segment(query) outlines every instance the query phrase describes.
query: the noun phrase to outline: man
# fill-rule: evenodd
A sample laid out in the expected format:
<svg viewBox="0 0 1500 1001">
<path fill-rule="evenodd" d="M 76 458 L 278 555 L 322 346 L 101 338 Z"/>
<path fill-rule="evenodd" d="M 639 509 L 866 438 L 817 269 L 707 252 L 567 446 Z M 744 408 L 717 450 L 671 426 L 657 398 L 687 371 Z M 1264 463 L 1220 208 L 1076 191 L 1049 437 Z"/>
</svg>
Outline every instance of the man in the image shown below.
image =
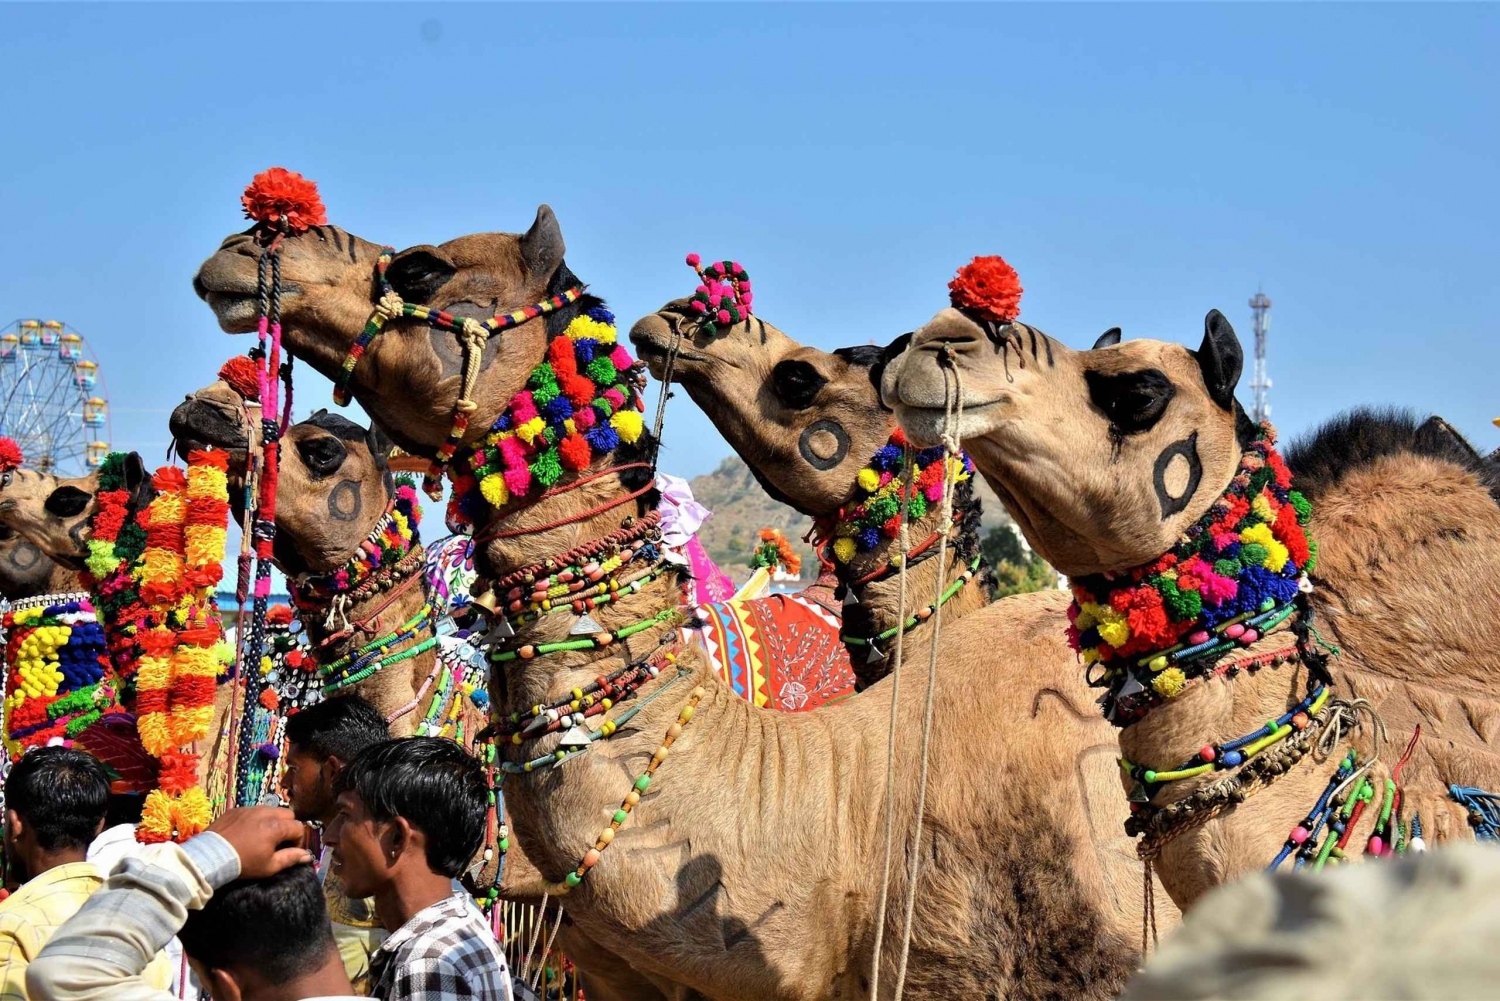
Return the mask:
<svg viewBox="0 0 1500 1001">
<path fill-rule="evenodd" d="M 176 996 L 151 986 L 139 975 L 149 955 L 174 934 L 179 935 L 194 973 L 216 1001 L 352 1001 L 348 979 L 334 943 L 309 853 L 298 846 L 303 828 L 288 811 L 268 806 L 228 811 L 204 833 L 181 844 L 158 844 L 122 861 L 106 883 L 56 934 L 31 965 L 26 981 L 34 997 L 60 1001 L 172 1001 Z"/>
<path fill-rule="evenodd" d="M 373 896 L 382 925 L 391 932 L 372 959 L 373 995 L 385 1001 L 451 1001 L 474 998 L 511 1001 L 513 995 L 508 968 L 485 921 L 473 904 L 453 893 L 452 882 L 469 865 L 483 842 L 488 793 L 480 764 L 451 740 L 424 737 L 388 741 L 365 750 L 338 776 L 336 815 L 324 832 L 332 853 L 332 867 L 352 896 Z"/>
<path fill-rule="evenodd" d="M 23 885 L 0 904 L 0 1001 L 26 1001 L 26 969 L 61 925 L 74 915 L 104 882 L 102 872 L 86 858 L 88 849 L 105 824 L 111 779 L 101 762 L 83 751 L 56 745 L 33 749 L 12 767 L 5 784 L 4 837 L 6 859 Z M 145 978 L 154 985 L 165 989 L 172 981 L 168 958 L 153 951 Z"/>
<path fill-rule="evenodd" d="M 390 739 L 385 719 L 371 704 L 355 694 L 333 698 L 289 716 L 286 729 L 288 745 L 281 789 L 297 819 L 326 827 L 336 811 L 334 785 L 341 772 L 363 749 Z M 326 903 L 333 922 L 333 933 L 350 980 L 357 992 L 368 994 L 370 958 L 386 935 L 374 915 L 373 901 L 348 898 L 337 876 L 330 875 L 327 849 L 318 865 Z"/>
</svg>

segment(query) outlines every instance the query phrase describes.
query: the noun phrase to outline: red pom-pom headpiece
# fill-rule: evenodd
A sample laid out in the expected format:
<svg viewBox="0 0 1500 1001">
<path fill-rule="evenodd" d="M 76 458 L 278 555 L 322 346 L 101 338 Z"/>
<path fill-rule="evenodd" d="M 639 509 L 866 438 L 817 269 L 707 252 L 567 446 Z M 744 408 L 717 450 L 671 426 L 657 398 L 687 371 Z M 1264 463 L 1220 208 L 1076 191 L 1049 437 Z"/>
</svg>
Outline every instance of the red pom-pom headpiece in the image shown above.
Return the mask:
<svg viewBox="0 0 1500 1001">
<path fill-rule="evenodd" d="M 318 193 L 316 184 L 297 173 L 278 167 L 273 167 L 255 176 L 242 195 L 241 199 L 246 217 L 264 225 L 299 233 L 315 225 L 327 224 L 326 211 Z"/>
<path fill-rule="evenodd" d="M 24 460 L 22 452 L 18 444 L 12 439 L 4 436 L 0 441 L 0 472 L 12 471 L 20 466 Z"/>
<path fill-rule="evenodd" d="M 248 356 L 240 355 L 228 360 L 218 372 L 218 378 L 223 381 L 246 401 L 255 401 L 259 399 L 259 378 L 255 363 Z"/>
<path fill-rule="evenodd" d="M 976 256 L 970 263 L 960 268 L 955 277 L 949 284 L 951 302 L 953 306 L 994 322 L 1011 323 L 1019 313 L 1019 304 L 1023 290 L 1017 272 L 1000 256 Z"/>
</svg>

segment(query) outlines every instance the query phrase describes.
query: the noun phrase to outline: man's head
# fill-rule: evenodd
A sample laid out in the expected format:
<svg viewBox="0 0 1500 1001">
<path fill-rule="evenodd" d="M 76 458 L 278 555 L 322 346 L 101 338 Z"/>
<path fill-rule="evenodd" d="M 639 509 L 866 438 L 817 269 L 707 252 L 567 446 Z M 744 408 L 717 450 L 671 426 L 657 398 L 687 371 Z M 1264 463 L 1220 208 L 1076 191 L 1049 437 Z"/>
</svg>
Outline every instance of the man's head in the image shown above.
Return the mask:
<svg viewBox="0 0 1500 1001">
<path fill-rule="evenodd" d="M 337 783 L 337 813 L 325 831 L 325 840 L 332 847 L 334 867 L 350 897 L 366 897 L 408 874 L 435 874 L 455 879 L 466 869 L 483 843 L 488 792 L 480 763 L 451 740 L 419 737 L 394 740 L 369 748 L 340 773 Z"/>
<path fill-rule="evenodd" d="M 298 821 L 327 823 L 334 813 L 334 782 L 340 772 L 366 748 L 390 739 L 385 718 L 369 703 L 354 694 L 324 701 L 289 717 L 286 728 L 288 744 L 282 789 Z"/>
<path fill-rule="evenodd" d="M 237 880 L 217 890 L 202 910 L 191 911 L 178 935 L 199 982 L 207 986 L 216 1001 L 234 1001 L 270 994 L 270 989 L 301 980 L 339 960 L 321 887 L 311 866 L 298 865 L 267 878 Z"/>
<path fill-rule="evenodd" d="M 108 805 L 110 780 L 107 771 L 97 759 L 80 750 L 51 745 L 29 751 L 12 768 L 5 782 L 5 845 L 7 856 L 22 863 L 29 879 L 55 864 L 83 859 L 87 848 L 103 827 Z"/>
</svg>

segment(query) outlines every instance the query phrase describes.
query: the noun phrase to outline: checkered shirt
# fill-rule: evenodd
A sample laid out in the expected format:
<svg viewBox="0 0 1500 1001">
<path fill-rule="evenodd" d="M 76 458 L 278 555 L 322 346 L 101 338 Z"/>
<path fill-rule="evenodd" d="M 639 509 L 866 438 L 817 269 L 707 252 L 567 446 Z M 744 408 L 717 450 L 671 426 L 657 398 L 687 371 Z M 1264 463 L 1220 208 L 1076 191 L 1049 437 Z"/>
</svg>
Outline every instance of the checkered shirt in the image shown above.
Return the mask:
<svg viewBox="0 0 1500 1001">
<path fill-rule="evenodd" d="M 476 908 L 463 897 L 450 896 L 421 910 L 383 942 L 371 961 L 372 995 L 384 1001 L 457 1001 L 461 999 L 481 999 L 485 1001 L 513 1001 L 511 979 L 506 963 L 493 934 Z"/>
</svg>

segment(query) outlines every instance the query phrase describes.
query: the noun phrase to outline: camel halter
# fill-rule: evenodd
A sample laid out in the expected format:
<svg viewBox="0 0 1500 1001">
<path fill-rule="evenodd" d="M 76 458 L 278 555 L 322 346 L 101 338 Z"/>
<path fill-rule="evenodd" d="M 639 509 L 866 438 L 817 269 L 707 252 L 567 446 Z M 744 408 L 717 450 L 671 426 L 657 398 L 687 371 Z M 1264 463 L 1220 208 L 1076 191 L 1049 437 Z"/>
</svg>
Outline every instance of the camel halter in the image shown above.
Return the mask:
<svg viewBox="0 0 1500 1001">
<path fill-rule="evenodd" d="M 450 432 L 423 476 L 423 490 L 432 500 L 440 499 L 442 477 L 468 430 L 470 415 L 478 408 L 472 397 L 477 381 L 484 348 L 490 338 L 501 331 L 553 312 L 580 299 L 585 287 L 578 285 L 545 300 L 509 312 L 499 313 L 484 321 L 455 317 L 441 309 L 405 302 L 387 280 L 387 270 L 396 252 L 393 247 L 383 246 L 374 269 L 378 295 L 375 307 L 347 354 L 336 377 L 333 396 L 337 406 L 347 406 L 351 398 L 350 383 L 359 361 L 390 320 L 409 317 L 458 336 L 463 352 L 461 391 L 453 409 Z"/>
</svg>

